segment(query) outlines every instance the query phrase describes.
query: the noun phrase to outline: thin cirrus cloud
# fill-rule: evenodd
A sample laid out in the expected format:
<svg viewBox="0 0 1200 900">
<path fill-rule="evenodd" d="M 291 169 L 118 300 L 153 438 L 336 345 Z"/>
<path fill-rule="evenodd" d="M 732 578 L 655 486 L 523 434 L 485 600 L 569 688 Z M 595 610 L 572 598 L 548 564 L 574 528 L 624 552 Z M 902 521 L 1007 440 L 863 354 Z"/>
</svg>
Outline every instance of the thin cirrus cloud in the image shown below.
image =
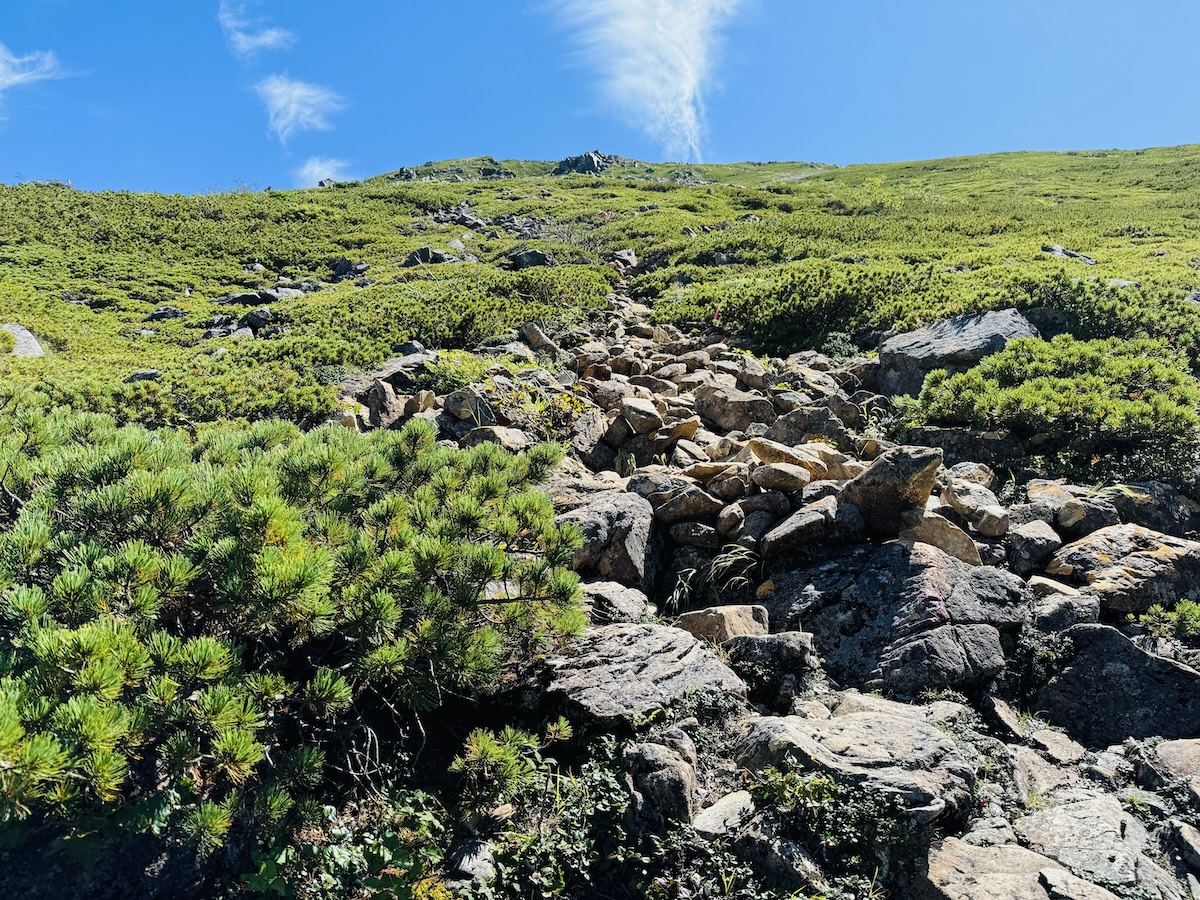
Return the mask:
<svg viewBox="0 0 1200 900">
<path fill-rule="evenodd" d="M 327 88 L 280 75 L 271 75 L 260 82 L 254 87 L 267 108 L 270 127 L 284 144 L 296 132 L 306 130 L 328 130 L 332 127 L 327 117 L 344 107 L 344 101 L 338 94 Z"/>
<path fill-rule="evenodd" d="M 351 180 L 349 173 L 350 163 L 346 160 L 316 156 L 309 159 L 295 171 L 296 180 L 299 187 L 315 187 L 323 180 L 344 181 Z"/>
<path fill-rule="evenodd" d="M 251 57 L 261 50 L 275 50 L 287 48 L 295 42 L 295 35 L 286 29 L 270 26 L 261 18 L 248 15 L 246 4 L 222 0 L 218 12 L 218 20 L 230 49 L 239 59 Z"/>
<path fill-rule="evenodd" d="M 586 61 L 602 75 L 604 96 L 624 111 L 633 122 L 679 160 L 700 160 L 704 125 L 703 89 L 710 80 L 720 26 L 736 11 L 742 0 L 556 0 L 554 5 L 566 25 L 574 30 Z"/>
<path fill-rule="evenodd" d="M 54 52 L 49 51 L 36 51 L 23 56 L 18 56 L 11 52 L 4 44 L 0 43 L 0 102 L 6 90 L 43 80 L 66 77 Z"/>
</svg>

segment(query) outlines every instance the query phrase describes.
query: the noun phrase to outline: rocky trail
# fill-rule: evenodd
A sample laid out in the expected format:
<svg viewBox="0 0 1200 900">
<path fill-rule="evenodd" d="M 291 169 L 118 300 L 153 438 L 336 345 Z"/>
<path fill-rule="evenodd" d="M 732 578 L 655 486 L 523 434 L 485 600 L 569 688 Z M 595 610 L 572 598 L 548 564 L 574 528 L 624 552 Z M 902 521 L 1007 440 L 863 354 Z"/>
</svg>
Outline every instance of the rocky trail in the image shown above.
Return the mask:
<svg viewBox="0 0 1200 900">
<path fill-rule="evenodd" d="M 1200 898 L 1200 675 L 1196 651 L 1135 621 L 1152 607 L 1200 597 L 1200 504 L 1165 484 L 1075 485 L 1020 475 L 1023 447 L 1010 434 L 912 428 L 901 445 L 883 436 L 892 396 L 910 391 L 935 367 L 961 372 L 1014 338 L 1038 333 L 1015 309 L 952 320 L 884 340 L 877 356 L 837 361 L 811 351 L 764 362 L 719 332 L 695 334 L 649 323 L 652 310 L 618 291 L 592 322 L 549 335 L 534 322 L 480 350 L 529 365 L 494 365 L 482 380 L 441 396 L 417 387 L 436 354 L 412 343 L 372 375 L 345 383 L 342 424 L 360 430 L 397 427 L 413 416 L 429 418 L 456 447 L 492 442 L 517 451 L 550 436 L 567 442 L 570 454 L 546 487 L 562 521 L 576 523 L 585 537 L 573 565 L 583 577 L 592 625 L 574 652 L 529 675 L 523 703 L 568 715 L 584 733 L 620 735 L 638 824 L 650 833 L 668 821 L 690 823 L 697 842 L 717 842 L 764 875 L 799 891 L 821 892 L 831 876 L 809 850 L 781 834 L 745 786 L 766 769 L 796 767 L 887 798 L 899 824 L 922 837 L 919 851 L 866 847 L 881 878 L 900 897 L 1055 900 Z M 625 250 L 613 263 L 631 272 L 638 262 Z M 473 866 L 463 877 L 487 878 L 486 860 Z"/>
</svg>

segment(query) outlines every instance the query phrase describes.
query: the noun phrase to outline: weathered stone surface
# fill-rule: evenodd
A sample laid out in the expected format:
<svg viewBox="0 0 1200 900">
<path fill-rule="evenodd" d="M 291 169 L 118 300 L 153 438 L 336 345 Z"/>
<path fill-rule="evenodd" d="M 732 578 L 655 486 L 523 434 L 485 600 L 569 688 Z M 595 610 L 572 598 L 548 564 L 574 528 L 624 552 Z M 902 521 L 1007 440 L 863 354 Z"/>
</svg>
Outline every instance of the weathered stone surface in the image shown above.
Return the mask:
<svg viewBox="0 0 1200 900">
<path fill-rule="evenodd" d="M 500 445 L 503 449 L 515 453 L 528 449 L 534 443 L 524 431 L 516 428 L 500 426 L 485 426 L 471 430 L 460 440 L 460 445 L 465 448 L 473 447 L 483 443 L 494 443 Z"/>
<path fill-rule="evenodd" d="M 776 490 L 785 492 L 802 491 L 810 482 L 812 477 L 808 469 L 798 465 L 787 463 L 775 463 L 758 466 L 751 474 L 752 482 L 765 490 Z"/>
<path fill-rule="evenodd" d="M 1190 738 L 1200 734 L 1200 704 L 1195 703 L 1200 687 L 1200 673 L 1177 663 L 1143 652 L 1114 628 L 1098 625 L 1078 625 L 1065 632 L 1068 645 L 1060 661 L 1061 669 L 1037 695 L 1035 706 L 1076 740 L 1090 747 L 1114 745 L 1130 737 Z"/>
<path fill-rule="evenodd" d="M 819 546 L 831 543 L 844 543 L 864 538 L 865 530 L 861 514 L 856 506 L 842 502 L 837 497 L 827 497 L 804 507 L 766 533 L 762 541 L 762 555 L 765 560 L 787 555 L 803 555 Z"/>
<path fill-rule="evenodd" d="M 548 658 L 549 679 L 544 692 L 547 700 L 583 721 L 610 730 L 626 730 L 656 710 L 673 709 L 698 690 L 740 699 L 746 696 L 746 687 L 736 675 L 699 641 L 680 629 L 650 624 L 615 624 L 596 628 L 586 633 L 568 655 Z"/>
<path fill-rule="evenodd" d="M 766 635 L 768 631 L 768 613 L 764 606 L 752 605 L 734 605 L 709 608 L 685 613 L 675 619 L 674 626 L 688 632 L 696 638 L 714 643 L 722 643 L 732 638 L 743 635 Z"/>
<path fill-rule="evenodd" d="M 934 845 L 930 851 L 927 877 L 917 887 L 917 895 L 928 900 L 1119 900 L 1117 895 L 1072 875 L 1051 859 L 1018 846 L 973 846 L 957 838 L 950 837 Z"/>
<path fill-rule="evenodd" d="M 898 536 L 899 541 L 910 543 L 922 542 L 933 546 L 967 564 L 976 566 L 983 565 L 978 549 L 970 536 L 943 516 L 933 512 L 913 509 L 902 513 L 901 519 L 905 526 Z"/>
<path fill-rule="evenodd" d="M 857 784 L 894 796 L 917 821 L 926 822 L 942 819 L 956 821 L 968 813 L 974 776 L 972 766 L 951 738 L 917 716 L 899 716 L 884 712 L 859 711 L 820 720 L 795 716 L 751 718 L 739 738 L 735 752 L 738 761 L 755 772 L 769 766 L 786 767 L 792 759 L 801 767 L 825 771 L 842 783 Z"/>
<path fill-rule="evenodd" d="M 856 547 L 841 557 L 811 569 L 781 584 L 775 595 L 759 596 L 769 609 L 774 627 L 785 628 L 798 619 L 814 634 L 815 644 L 830 675 L 840 683 L 912 697 L 929 688 L 969 688 L 981 685 L 1001 671 L 1005 663 L 1000 634 L 1017 632 L 1028 619 L 1029 611 L 1023 583 L 1014 575 L 994 568 L 968 565 L 927 544 L 889 543 L 876 550 Z"/>
<path fill-rule="evenodd" d="M 905 527 L 900 514 L 907 510 L 924 508 L 933 488 L 938 470 L 942 463 L 941 449 L 903 446 L 888 451 L 873 461 L 863 473 L 849 481 L 841 493 L 842 500 L 858 506 L 868 527 L 881 533 L 895 535 Z"/>
<path fill-rule="evenodd" d="M 594 471 L 613 468 L 617 451 L 603 441 L 609 424 L 599 409 L 594 408 L 586 411 L 573 422 L 570 437 L 570 449 L 584 464 Z"/>
<path fill-rule="evenodd" d="M 796 445 L 818 440 L 829 440 L 841 448 L 849 445 L 849 436 L 845 425 L 827 406 L 804 406 L 787 413 L 771 424 L 765 435 L 766 438 L 786 445 Z"/>
<path fill-rule="evenodd" d="M 880 368 L 878 382 L 881 393 L 917 395 L 927 374 L 936 369 L 945 369 L 952 373 L 963 371 L 973 366 L 986 356 L 1002 350 L 1010 340 L 1021 338 L 1037 338 L 1039 333 L 1015 308 L 941 321 L 885 340 L 879 347 Z"/>
<path fill-rule="evenodd" d="M 812 634 L 791 631 L 768 635 L 746 635 L 734 637 L 724 643 L 723 648 L 728 656 L 728 663 L 749 687 L 752 701 L 765 703 L 775 703 L 784 698 L 783 694 L 793 695 L 800 692 L 800 680 L 819 669 L 819 659 L 815 653 Z"/>
<path fill-rule="evenodd" d="M 752 423 L 763 423 L 769 425 L 775 422 L 776 415 L 769 399 L 762 395 L 714 385 L 705 385 L 695 390 L 696 411 L 704 418 L 729 431 L 745 431 Z"/>
<path fill-rule="evenodd" d="M 1122 523 L 1136 524 L 1168 534 L 1181 535 L 1200 530 L 1200 504 L 1181 493 L 1171 486 L 1156 482 L 1143 482 L 1130 484 L 1119 484 L 1102 490 L 1096 495 L 1098 500 L 1109 503 L 1116 509 Z"/>
<path fill-rule="evenodd" d="M 1103 528 L 1060 549 L 1046 567 L 1047 573 L 1087 587 L 1087 591 L 1097 597 L 1104 609 L 1122 612 L 1143 612 L 1156 603 L 1172 604 L 1180 598 L 1200 599 L 1200 542 L 1178 538 L 1135 525 L 1118 525 Z"/>
<path fill-rule="evenodd" d="M 686 520 L 703 521 L 707 523 L 715 522 L 725 504 L 707 492 L 695 481 L 660 468 L 637 471 L 629 480 L 628 490 L 644 498 L 650 503 L 657 521 L 667 525 Z"/>
<path fill-rule="evenodd" d="M 1017 820 L 1012 824 L 1019 840 L 1032 850 L 1055 860 L 1078 876 L 1127 889 L 1141 888 L 1151 897 L 1163 900 L 1185 900 L 1181 883 L 1143 854 L 1149 846 L 1148 834 L 1138 819 L 1125 811 L 1114 796 L 1098 796 L 1093 799 L 1081 800 L 1042 810 Z"/>
<path fill-rule="evenodd" d="M 829 885 L 816 860 L 798 843 L 784 834 L 770 817 L 760 813 L 752 817 L 741 830 L 732 844 L 733 853 L 747 862 L 756 874 L 792 892 L 801 890 L 823 892 L 827 890 Z"/>
<path fill-rule="evenodd" d="M 813 480 L 840 480 L 853 478 L 866 470 L 866 466 L 831 446 L 818 442 L 791 447 L 761 438 L 752 438 L 746 447 L 746 457 L 765 463 L 786 463 L 800 466 L 808 470 Z"/>
<path fill-rule="evenodd" d="M 698 788 L 696 772 L 691 763 L 683 758 L 677 750 L 659 743 L 647 742 L 625 746 L 623 760 L 633 786 L 635 813 L 642 822 L 656 828 L 670 822 L 691 823 L 698 804 Z"/>
<path fill-rule="evenodd" d="M 663 420 L 653 401 L 634 397 L 626 397 L 621 402 L 620 407 L 622 414 L 632 427 L 635 433 L 642 434 L 654 431 L 663 425 Z"/>
<path fill-rule="evenodd" d="M 756 806 L 749 791 L 740 790 L 724 796 L 708 807 L 700 811 L 693 820 L 693 828 L 699 836 L 709 839 L 720 837 L 733 831 L 753 815 Z"/>
<path fill-rule="evenodd" d="M 1034 520 L 1011 530 L 1009 537 L 1009 565 L 1016 574 L 1026 576 L 1041 569 L 1050 558 L 1063 544 L 1062 540 L 1050 525 L 1040 520 Z"/>
<path fill-rule="evenodd" d="M 572 565 L 575 570 L 584 573 L 594 572 L 602 577 L 648 593 L 652 591 L 658 567 L 658 549 L 653 524 L 653 509 L 646 500 L 634 494 L 619 493 L 602 497 L 591 503 L 558 516 L 559 523 L 571 523 L 581 527 L 584 537 L 583 544 L 573 557 Z"/>
<path fill-rule="evenodd" d="M 641 622 L 652 617 L 654 613 L 654 607 L 642 591 L 609 581 L 582 582 L 581 588 L 590 611 L 591 621 L 596 624 L 607 624 L 625 622 Z"/>
</svg>

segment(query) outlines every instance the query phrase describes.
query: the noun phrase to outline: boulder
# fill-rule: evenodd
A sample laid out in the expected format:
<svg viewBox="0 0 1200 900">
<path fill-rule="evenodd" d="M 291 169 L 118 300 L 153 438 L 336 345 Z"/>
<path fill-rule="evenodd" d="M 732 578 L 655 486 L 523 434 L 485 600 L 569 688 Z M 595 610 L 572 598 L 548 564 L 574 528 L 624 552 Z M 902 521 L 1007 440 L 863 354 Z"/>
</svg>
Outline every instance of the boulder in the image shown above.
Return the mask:
<svg viewBox="0 0 1200 900">
<path fill-rule="evenodd" d="M 592 629 L 585 634 L 568 654 L 547 658 L 548 677 L 544 693 L 546 701 L 579 722 L 610 731 L 627 731 L 657 711 L 677 709 L 698 691 L 735 701 L 745 699 L 747 689 L 738 677 L 701 642 L 680 629 L 652 624 L 615 624 Z"/>
<path fill-rule="evenodd" d="M 749 687 L 751 700 L 774 705 L 801 693 L 802 681 L 805 677 L 819 671 L 819 658 L 815 652 L 812 634 L 791 631 L 767 635 L 747 634 L 730 638 L 723 645 L 729 665 Z"/>
<path fill-rule="evenodd" d="M 761 438 L 752 438 L 740 456 L 767 464 L 782 463 L 797 465 L 808 470 L 813 480 L 838 480 L 851 479 L 865 471 L 866 466 L 833 447 L 823 443 L 815 442 L 792 447 Z"/>
<path fill-rule="evenodd" d="M 628 744 L 621 755 L 633 789 L 634 814 L 644 825 L 657 830 L 671 822 L 691 823 L 698 805 L 698 784 L 695 769 L 676 749 L 654 742 Z"/>
<path fill-rule="evenodd" d="M 769 426 L 765 438 L 787 445 L 795 445 L 817 440 L 827 440 L 842 448 L 849 446 L 849 436 L 845 424 L 825 406 L 804 406 L 786 413 Z"/>
<path fill-rule="evenodd" d="M 937 474 L 942 464 L 942 453 L 940 449 L 919 447 L 901 446 L 885 452 L 870 464 L 864 472 L 850 480 L 843 490 L 841 499 L 858 507 L 868 528 L 884 534 L 895 535 L 905 527 L 901 514 L 907 510 L 924 508 L 934 486 Z"/>
<path fill-rule="evenodd" d="M 621 413 L 629 423 L 635 433 L 639 435 L 654 431 L 663 425 L 662 417 L 652 400 L 633 397 L 627 397 L 621 400 L 620 407 Z"/>
<path fill-rule="evenodd" d="M 687 520 L 715 522 L 724 506 L 723 502 L 709 494 L 695 481 L 657 467 L 638 471 L 629 479 L 628 490 L 646 499 L 653 510 L 655 519 L 665 525 Z"/>
<path fill-rule="evenodd" d="M 773 424 L 777 418 L 770 400 L 761 394 L 746 392 L 718 385 L 705 385 L 695 390 L 696 412 L 726 431 L 744 431 L 756 423 Z"/>
<path fill-rule="evenodd" d="M 1120 900 L 1114 893 L 1076 877 L 1050 858 L 1015 845 L 975 846 L 957 838 L 949 837 L 937 843 L 930 849 L 927 873 L 917 886 L 916 896 L 930 900 Z"/>
<path fill-rule="evenodd" d="M 1200 530 L 1200 504 L 1181 493 L 1171 486 L 1156 482 L 1143 482 L 1130 484 L 1119 484 L 1099 491 L 1096 495 L 1097 500 L 1110 504 L 1117 512 L 1122 523 L 1134 523 L 1157 531 L 1179 536 Z"/>
<path fill-rule="evenodd" d="M 460 441 L 460 446 L 467 448 L 477 446 L 483 443 L 492 443 L 497 444 L 509 452 L 516 453 L 529 449 L 533 443 L 530 437 L 523 431 L 517 428 L 497 426 L 483 426 L 471 430 Z"/>
<path fill-rule="evenodd" d="M 1009 565 L 1015 573 L 1023 577 L 1043 569 L 1047 561 L 1063 544 L 1062 540 L 1050 525 L 1040 520 L 1033 520 L 1009 532 Z"/>
<path fill-rule="evenodd" d="M 583 530 L 583 544 L 572 559 L 572 568 L 581 573 L 594 573 L 604 578 L 648 593 L 652 592 L 658 567 L 658 543 L 653 524 L 653 509 L 645 499 L 631 493 L 619 493 L 601 497 L 591 503 L 558 516 L 559 524 L 573 523 Z"/>
<path fill-rule="evenodd" d="M 971 809 L 974 768 L 951 737 L 915 715 L 896 715 L 889 712 L 868 710 L 843 713 L 826 720 L 790 716 L 782 717 L 765 716 L 749 720 L 737 741 L 734 758 L 742 765 L 755 772 L 768 767 L 787 768 L 792 766 L 827 772 L 840 783 L 859 786 L 891 796 L 915 821 L 926 823 L 938 820 L 951 823 L 963 820 Z"/>
<path fill-rule="evenodd" d="M 1161 900 L 1185 900 L 1184 887 L 1174 877 L 1151 860 L 1145 853 L 1150 847 L 1150 839 L 1145 828 L 1137 818 L 1124 810 L 1119 800 L 1112 796 L 1104 795 L 1047 808 L 1014 821 L 1013 826 L 1019 840 L 1031 850 L 1057 861 L 1076 875 L 1126 891 L 1141 889 L 1144 896 Z"/>
<path fill-rule="evenodd" d="M 552 255 L 545 251 L 537 249 L 522 249 L 510 253 L 508 257 L 512 268 L 516 270 L 522 270 L 528 268 L 554 265 L 555 261 Z"/>
<path fill-rule="evenodd" d="M 756 806 L 749 791 L 740 790 L 724 796 L 708 807 L 700 811 L 695 817 L 692 824 L 696 833 L 705 839 L 714 839 L 728 834 L 736 829 L 753 815 Z"/>
<path fill-rule="evenodd" d="M 786 835 L 776 822 L 768 815 L 760 813 L 753 816 L 742 828 L 732 843 L 733 853 L 748 864 L 757 875 L 785 889 L 789 896 L 815 891 L 823 894 L 829 889 L 829 885 L 817 862 L 801 844 Z"/>
<path fill-rule="evenodd" d="M 741 635 L 766 635 L 768 631 L 768 615 L 765 607 L 754 605 L 735 605 L 715 607 L 684 613 L 675 620 L 674 626 L 688 632 L 699 639 L 719 644 Z"/>
<path fill-rule="evenodd" d="M 756 467 L 751 474 L 751 479 L 754 484 L 765 490 L 775 490 L 787 493 L 803 490 L 810 482 L 812 477 L 809 471 L 801 466 L 789 463 L 771 463 Z"/>
<path fill-rule="evenodd" d="M 945 369 L 952 374 L 971 368 L 985 357 L 1003 349 L 1009 341 L 1020 338 L 1039 338 L 1037 330 L 1014 308 L 941 321 L 885 340 L 879 347 L 880 369 L 878 379 L 880 392 L 888 394 L 918 394 L 926 376 L 935 369 Z"/>
<path fill-rule="evenodd" d="M 901 519 L 905 527 L 898 535 L 899 540 L 910 544 L 920 542 L 934 546 L 961 561 L 970 565 L 982 565 L 979 551 L 973 540 L 967 533 L 940 514 L 924 510 L 913 510 L 902 513 Z"/>
<path fill-rule="evenodd" d="M 774 628 L 786 628 L 799 619 L 814 636 L 814 644 L 829 674 L 840 683 L 912 698 L 931 688 L 971 689 L 983 685 L 1005 668 L 1001 634 L 1016 634 L 1029 619 L 1029 606 L 1021 579 L 996 568 L 967 565 L 928 544 L 889 543 L 877 549 L 859 548 L 789 578 L 776 578 L 759 598 L 768 608 Z"/>
<path fill-rule="evenodd" d="M 1200 705 L 1194 701 L 1200 688 L 1200 673 L 1178 663 L 1144 652 L 1114 628 L 1086 623 L 1072 627 L 1064 635 L 1066 643 L 1055 660 L 1059 670 L 1037 694 L 1035 707 L 1074 739 L 1090 747 L 1102 747 L 1119 743 L 1130 737 L 1141 738 L 1160 736 L 1168 739 L 1189 738 L 1200 735 Z"/>
<path fill-rule="evenodd" d="M 1097 597 L 1103 609 L 1125 613 L 1145 612 L 1153 604 L 1173 605 L 1179 598 L 1200 599 L 1200 542 L 1174 537 L 1136 525 L 1129 524 L 1105 527 L 1058 550 L 1046 567 L 1046 573 L 1086 587 L 1086 591 Z"/>
<path fill-rule="evenodd" d="M 807 505 L 774 527 L 764 535 L 762 542 L 762 558 L 766 560 L 787 556 L 803 555 L 823 545 L 834 543 L 846 543 L 862 539 L 865 535 L 865 529 L 860 511 L 857 507 L 831 496 Z"/>
<path fill-rule="evenodd" d="M 638 623 L 653 617 L 655 609 L 643 592 L 611 581 L 594 581 L 581 584 L 586 604 L 590 610 L 590 618 L 593 623 L 604 624 L 627 622 Z"/>
</svg>

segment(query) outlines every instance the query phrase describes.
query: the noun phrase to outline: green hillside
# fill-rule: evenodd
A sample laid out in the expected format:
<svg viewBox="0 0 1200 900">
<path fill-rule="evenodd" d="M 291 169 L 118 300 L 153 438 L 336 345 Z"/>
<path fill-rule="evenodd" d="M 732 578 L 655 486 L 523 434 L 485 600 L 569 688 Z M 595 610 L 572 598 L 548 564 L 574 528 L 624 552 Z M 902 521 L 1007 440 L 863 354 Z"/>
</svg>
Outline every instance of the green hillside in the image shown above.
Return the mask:
<svg viewBox="0 0 1200 900">
<path fill-rule="evenodd" d="M 1182 561 L 1162 593 L 1078 621 L 1184 631 L 1196 597 L 1188 578 L 1200 427 L 1200 145 L 1139 151 L 1008 154 L 842 168 L 799 162 L 676 165 L 602 156 L 560 163 L 476 158 L 431 163 L 316 189 L 183 196 L 78 191 L 61 184 L 0 185 L 0 326 L 0 402 L 0 886 L 18 891 L 44 852 L 61 870 L 133 859 L 203 897 L 399 898 L 605 896 L 867 899 L 912 871 L 872 872 L 874 850 L 921 858 L 933 828 L 901 826 L 899 800 L 824 777 L 760 767 L 744 786 L 814 848 L 831 879 L 819 892 L 777 891 L 726 844 L 701 845 L 668 826 L 634 841 L 620 738 L 687 729 L 701 763 L 731 760 L 730 708 L 790 710 L 812 684 L 798 677 L 759 704 L 763 672 L 748 666 L 752 695 L 700 692 L 609 729 L 521 705 L 545 686 L 547 659 L 571 655 L 589 628 L 579 562 L 598 540 L 589 520 L 562 515 L 564 489 L 644 506 L 643 555 L 662 556 L 621 582 L 672 613 L 707 603 L 766 603 L 777 588 L 766 536 L 794 514 L 826 504 L 775 545 L 789 562 L 823 541 L 864 555 L 929 521 L 881 527 L 833 512 L 837 493 L 912 429 L 933 425 L 998 434 L 1022 451 L 962 490 L 960 563 L 993 578 L 996 686 L 1017 708 L 1067 666 L 1061 635 L 1034 631 L 1023 578 L 1043 569 L 1055 547 L 1020 572 L 1007 509 L 1033 476 L 1075 476 L 1080 488 L 1041 488 L 1069 541 L 1115 524 L 1135 502 L 1098 484 L 1154 479 L 1173 536 L 1145 553 Z M 1013 308 L 1039 327 L 967 371 L 921 370 L 911 397 L 850 383 L 879 360 L 880 339 L 952 316 Z M 976 718 L 947 718 L 924 741 L 975 740 L 963 784 L 989 781 L 998 767 Z M 449 886 L 450 852 L 494 836 L 498 863 L 492 887 Z M 956 835 L 986 803 L 964 788 L 951 805 L 914 804 Z M 979 704 L 990 681 L 932 683 L 901 698 Z M 925 513 L 942 452 L 920 451 L 924 497 L 890 515 Z M 740 789 L 734 764 L 718 762 L 713 792 Z M 811 645 L 787 650 L 821 677 Z M 541 494 L 568 453 L 577 468 Z M 45 352 L 20 356 L 26 328 Z M 810 614 L 801 578 L 793 618 Z"/>
</svg>

